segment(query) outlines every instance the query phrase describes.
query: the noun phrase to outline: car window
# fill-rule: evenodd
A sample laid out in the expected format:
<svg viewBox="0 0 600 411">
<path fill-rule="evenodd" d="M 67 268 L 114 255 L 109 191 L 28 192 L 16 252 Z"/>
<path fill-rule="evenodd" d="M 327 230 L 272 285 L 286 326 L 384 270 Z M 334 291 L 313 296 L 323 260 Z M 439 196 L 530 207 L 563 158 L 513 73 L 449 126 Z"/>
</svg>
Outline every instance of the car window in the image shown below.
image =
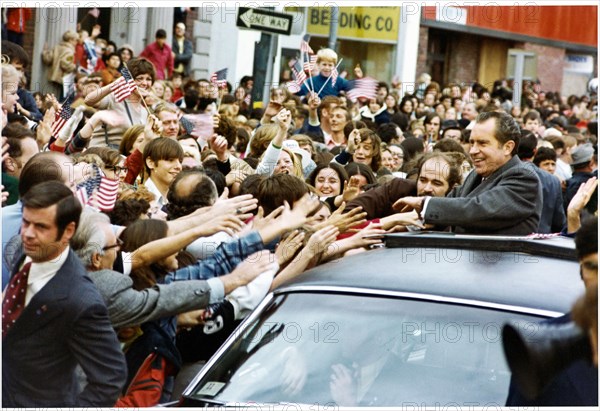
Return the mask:
<svg viewBox="0 0 600 411">
<path fill-rule="evenodd" d="M 289 402 L 325 406 L 444 406 L 453 405 L 482 407 L 491 405 L 502 406 L 506 398 L 510 376 L 503 354 L 501 340 L 501 327 L 507 320 L 518 320 L 525 324 L 541 320 L 508 312 L 469 306 L 426 301 L 358 295 L 294 293 L 275 297 L 257 320 L 238 333 L 236 340 L 196 386 L 191 397 L 226 403 L 272 403 Z"/>
</svg>

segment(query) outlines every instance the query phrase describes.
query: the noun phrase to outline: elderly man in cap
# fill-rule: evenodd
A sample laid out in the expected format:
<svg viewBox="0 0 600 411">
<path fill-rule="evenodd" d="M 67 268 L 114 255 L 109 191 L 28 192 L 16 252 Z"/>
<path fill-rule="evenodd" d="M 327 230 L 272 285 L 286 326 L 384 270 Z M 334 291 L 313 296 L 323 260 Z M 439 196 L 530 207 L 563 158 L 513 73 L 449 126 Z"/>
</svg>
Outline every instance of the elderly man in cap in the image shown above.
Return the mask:
<svg viewBox="0 0 600 411">
<path fill-rule="evenodd" d="M 564 205 L 566 210 L 569 203 L 575 195 L 580 186 L 592 177 L 597 177 L 597 146 L 593 146 L 589 143 L 585 143 L 574 148 L 571 153 L 572 161 L 571 165 L 573 173 L 571 178 L 567 180 L 567 187 L 564 196 Z M 597 208 L 597 189 L 586 206 L 587 211 L 592 214 L 596 212 Z"/>
</svg>

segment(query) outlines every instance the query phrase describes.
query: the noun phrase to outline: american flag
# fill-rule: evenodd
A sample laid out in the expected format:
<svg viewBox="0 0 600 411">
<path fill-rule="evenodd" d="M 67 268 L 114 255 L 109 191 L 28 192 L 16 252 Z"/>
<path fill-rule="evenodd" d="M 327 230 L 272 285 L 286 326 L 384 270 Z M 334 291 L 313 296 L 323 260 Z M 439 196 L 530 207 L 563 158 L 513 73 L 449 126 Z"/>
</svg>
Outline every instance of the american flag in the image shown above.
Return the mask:
<svg viewBox="0 0 600 411">
<path fill-rule="evenodd" d="M 186 134 L 191 134 L 195 126 L 194 125 L 191 121 L 183 116 L 180 119 L 180 123 L 184 130 L 185 130 Z"/>
<path fill-rule="evenodd" d="M 131 74 L 125 65 L 120 71 L 122 76 L 111 84 L 111 90 L 114 94 L 117 102 L 122 102 L 127 98 L 134 92 L 136 87 L 135 83 Z"/>
<path fill-rule="evenodd" d="M 331 75 L 331 82 L 332 86 L 335 86 L 336 81 L 339 76 L 339 74 L 337 68 L 338 67 L 334 67 L 334 68 Z"/>
<path fill-rule="evenodd" d="M 93 177 L 80 184 L 76 194 L 77 198 L 85 205 L 97 206 L 99 210 L 104 212 L 113 210 L 118 196 L 119 180 L 110 179 L 104 176 L 97 175 L 96 177 Z M 95 201 L 94 200 L 94 190 L 96 192 Z"/>
<path fill-rule="evenodd" d="M 306 82 L 307 76 L 305 72 L 304 72 L 300 63 L 297 59 L 293 59 L 288 63 L 292 71 L 294 77 L 295 83 L 299 86 L 297 87 L 301 87 L 304 82 L 305 80 Z"/>
<path fill-rule="evenodd" d="M 350 100 L 354 102 L 360 97 L 364 97 L 368 99 L 376 98 L 376 94 L 378 81 L 370 77 L 365 77 L 363 78 L 349 81 L 349 91 L 347 92 L 347 96 Z"/>
<path fill-rule="evenodd" d="M 212 84 L 213 84 L 217 87 L 224 87 L 226 84 L 226 80 L 228 69 L 224 68 L 212 74 L 210 80 Z"/>
<path fill-rule="evenodd" d="M 303 65 L 303 70 L 311 74 L 316 64 L 317 56 L 315 55 L 310 55 L 308 61 L 305 61 Z"/>
<path fill-rule="evenodd" d="M 301 46 L 300 47 L 301 53 L 307 53 L 311 55 L 315 53 L 314 52 L 308 43 L 310 39 L 310 35 L 308 34 L 306 34 L 303 38 L 301 42 Z"/>
<path fill-rule="evenodd" d="M 60 131 L 72 115 L 72 110 L 71 105 L 73 101 L 73 94 L 69 94 L 67 98 L 62 105 L 60 110 L 55 116 L 55 120 L 52 126 L 51 132 L 53 136 L 57 136 Z"/>
<path fill-rule="evenodd" d="M 294 94 L 300 91 L 301 88 L 300 87 L 295 81 L 291 81 L 286 83 L 286 87 L 290 93 Z"/>
</svg>

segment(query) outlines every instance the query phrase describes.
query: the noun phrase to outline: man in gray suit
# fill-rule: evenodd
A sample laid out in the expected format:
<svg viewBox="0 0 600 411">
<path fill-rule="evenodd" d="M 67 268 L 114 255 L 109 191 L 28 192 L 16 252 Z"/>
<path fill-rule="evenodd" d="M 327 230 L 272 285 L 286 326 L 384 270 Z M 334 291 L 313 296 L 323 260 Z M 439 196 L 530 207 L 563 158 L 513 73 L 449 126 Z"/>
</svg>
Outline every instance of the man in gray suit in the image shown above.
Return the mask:
<svg viewBox="0 0 600 411">
<path fill-rule="evenodd" d="M 21 230 L 22 245 L 11 268 L 11 279 L 6 289 L 3 302 L 2 403 L 3 407 L 113 407 L 126 380 L 125 359 L 109 319 L 105 303 L 77 257 L 69 247 L 69 241 L 77 229 L 82 206 L 67 186 L 56 180 L 35 185 L 22 197 L 23 211 Z M 79 364 L 89 382 L 82 392 L 76 380 L 75 369 Z"/>
<path fill-rule="evenodd" d="M 394 208 L 401 210 L 412 208 L 419 212 L 425 223 L 440 226 L 453 226 L 455 233 L 515 235 L 527 235 L 537 231 L 542 209 L 542 191 L 540 181 L 531 164 L 521 162 L 516 154 L 519 145 L 520 129 L 512 117 L 506 113 L 494 112 L 485 112 L 478 115 L 470 137 L 471 148 L 469 153 L 474 163 L 474 169 L 467 177 L 462 185 L 455 188 L 445 198 L 433 197 L 405 197 L 394 203 Z"/>
</svg>

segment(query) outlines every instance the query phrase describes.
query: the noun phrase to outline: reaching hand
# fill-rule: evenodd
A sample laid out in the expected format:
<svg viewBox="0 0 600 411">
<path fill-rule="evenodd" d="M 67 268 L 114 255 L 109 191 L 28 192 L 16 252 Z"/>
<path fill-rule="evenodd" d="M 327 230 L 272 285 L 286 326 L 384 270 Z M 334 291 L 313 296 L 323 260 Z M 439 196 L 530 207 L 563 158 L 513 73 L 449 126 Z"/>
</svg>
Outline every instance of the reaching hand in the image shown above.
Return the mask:
<svg viewBox="0 0 600 411">
<path fill-rule="evenodd" d="M 279 265 L 282 266 L 290 260 L 302 246 L 306 235 L 304 231 L 293 230 L 290 234 L 280 241 L 276 248 L 275 253 Z"/>
<path fill-rule="evenodd" d="M 202 236 L 209 236 L 222 231 L 226 233 L 231 236 L 243 229 L 244 223 L 240 216 L 230 213 L 225 214 L 221 213 L 220 215 L 215 216 L 208 221 L 203 224 L 198 228 L 202 231 Z"/>
<path fill-rule="evenodd" d="M 149 142 L 154 139 L 160 137 L 162 134 L 163 129 L 162 122 L 154 114 L 149 115 L 145 126 L 144 133 L 144 141 Z"/>
<path fill-rule="evenodd" d="M 315 112 L 321 103 L 321 100 L 318 95 L 314 92 L 310 92 L 309 94 L 308 101 L 309 110 L 315 110 Z"/>
<path fill-rule="evenodd" d="M 367 213 L 362 211 L 362 207 L 357 207 L 348 212 L 344 214 L 343 213 L 345 207 L 345 203 L 342 203 L 338 209 L 332 213 L 332 215 L 326 220 L 318 224 L 313 228 L 319 229 L 324 226 L 331 225 L 335 225 L 338 229 L 340 233 L 344 233 L 351 227 L 366 222 Z"/>
<path fill-rule="evenodd" d="M 403 197 L 398 200 L 393 204 L 392 208 L 397 211 L 404 212 L 415 210 L 420 216 L 424 203 L 425 197 Z"/>
<path fill-rule="evenodd" d="M 235 279 L 237 285 L 242 286 L 248 284 L 262 273 L 271 270 L 277 271 L 278 268 L 275 260 L 270 253 L 263 253 L 263 251 L 258 251 L 247 258 L 239 264 L 231 273 L 231 277 Z M 228 276 L 224 276 L 223 278 Z"/>
<path fill-rule="evenodd" d="M 210 147 L 216 154 L 219 161 L 223 162 L 227 160 L 229 155 L 228 144 L 227 140 L 225 137 L 215 134 L 209 140 Z"/>
<path fill-rule="evenodd" d="M 291 123 L 292 117 L 290 110 L 284 108 L 279 111 L 276 116 L 274 120 L 275 120 L 276 124 L 278 124 L 281 130 L 286 131 L 289 129 Z"/>
<path fill-rule="evenodd" d="M 360 132 L 359 129 L 354 129 L 349 135 L 347 143 L 346 151 L 351 154 L 354 154 L 356 147 L 360 144 L 361 140 Z"/>
<path fill-rule="evenodd" d="M 228 196 L 229 189 L 225 188 L 224 192 L 211 208 L 217 212 L 222 214 L 235 212 L 238 215 L 243 215 L 257 208 L 258 200 L 254 198 L 251 194 L 242 195 L 229 199 Z"/>
<path fill-rule="evenodd" d="M 350 237 L 352 244 L 352 248 L 367 247 L 371 245 L 378 244 L 382 244 L 383 235 L 387 232 L 382 229 L 382 223 L 370 223 L 369 225 L 357 232 L 354 236 Z"/>
<path fill-rule="evenodd" d="M 308 215 L 318 207 L 320 203 L 318 198 L 312 196 L 307 192 L 303 197 L 294 204 L 294 208 L 292 210 L 286 201 L 281 213 L 274 223 L 280 225 L 288 231 L 299 227 L 306 223 L 308 219 Z"/>
<path fill-rule="evenodd" d="M 304 248 L 309 254 L 312 257 L 317 256 L 323 253 L 327 254 L 327 250 L 330 245 L 334 243 L 336 239 L 339 234 L 339 230 L 334 225 L 328 225 L 312 234 Z"/>
<path fill-rule="evenodd" d="M 361 189 L 360 185 L 361 181 L 358 175 L 353 175 L 344 184 L 344 189 L 342 195 L 343 201 L 348 202 L 352 201 L 355 198 L 361 193 Z"/>
</svg>

